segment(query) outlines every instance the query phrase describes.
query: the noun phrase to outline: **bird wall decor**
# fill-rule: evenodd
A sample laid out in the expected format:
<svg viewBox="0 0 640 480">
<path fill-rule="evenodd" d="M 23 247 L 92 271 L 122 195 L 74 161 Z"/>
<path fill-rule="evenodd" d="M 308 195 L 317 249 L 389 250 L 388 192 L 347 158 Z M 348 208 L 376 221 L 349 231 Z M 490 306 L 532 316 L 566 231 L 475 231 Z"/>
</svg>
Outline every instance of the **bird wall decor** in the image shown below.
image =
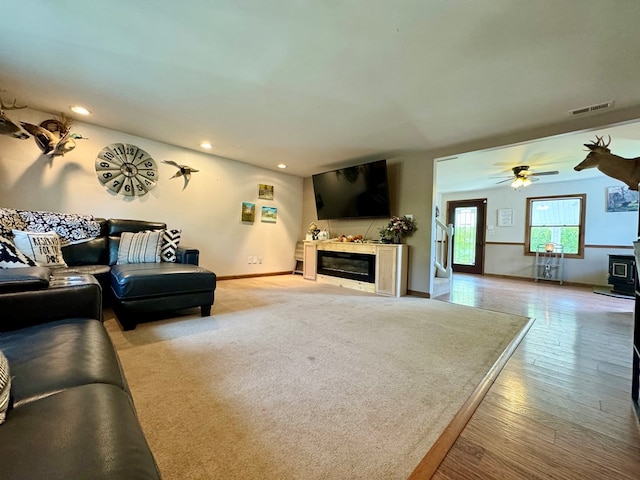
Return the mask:
<svg viewBox="0 0 640 480">
<path fill-rule="evenodd" d="M 25 122 L 21 122 L 22 127 L 33 136 L 36 143 L 42 152 L 51 158 L 58 156 L 63 156 L 72 150 L 76 147 L 76 140 L 87 138 L 77 133 L 71 133 L 70 128 L 72 121 L 67 117 L 61 115 L 61 120 L 49 119 L 44 121 L 37 125 Z"/>
<path fill-rule="evenodd" d="M 200 171 L 187 165 L 181 165 L 173 161 L 169 160 L 164 160 L 161 162 L 178 168 L 178 171 L 170 178 L 177 178 L 182 176 L 184 180 L 183 190 L 186 188 L 191 178 L 191 174 Z"/>
<path fill-rule="evenodd" d="M 26 105 L 22 106 L 17 106 L 15 98 L 12 105 L 5 105 L 0 96 L 0 134 L 12 136 L 13 138 L 24 139 L 28 139 L 29 135 L 21 126 L 10 119 L 5 115 L 5 111 L 21 109 L 28 107 Z"/>
</svg>

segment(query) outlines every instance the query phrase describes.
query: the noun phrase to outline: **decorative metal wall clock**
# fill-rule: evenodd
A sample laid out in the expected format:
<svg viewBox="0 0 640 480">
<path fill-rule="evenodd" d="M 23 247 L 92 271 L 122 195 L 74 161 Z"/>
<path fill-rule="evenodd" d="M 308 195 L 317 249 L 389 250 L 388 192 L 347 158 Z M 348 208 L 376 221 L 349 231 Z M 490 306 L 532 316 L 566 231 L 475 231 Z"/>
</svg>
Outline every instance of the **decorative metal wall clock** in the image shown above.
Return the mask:
<svg viewBox="0 0 640 480">
<path fill-rule="evenodd" d="M 136 146 L 130 144 L 114 143 L 103 148 L 96 157 L 95 167 L 98 180 L 111 191 L 128 196 L 140 196 L 145 194 L 155 186 L 158 178 L 157 165 L 147 152 Z"/>
</svg>

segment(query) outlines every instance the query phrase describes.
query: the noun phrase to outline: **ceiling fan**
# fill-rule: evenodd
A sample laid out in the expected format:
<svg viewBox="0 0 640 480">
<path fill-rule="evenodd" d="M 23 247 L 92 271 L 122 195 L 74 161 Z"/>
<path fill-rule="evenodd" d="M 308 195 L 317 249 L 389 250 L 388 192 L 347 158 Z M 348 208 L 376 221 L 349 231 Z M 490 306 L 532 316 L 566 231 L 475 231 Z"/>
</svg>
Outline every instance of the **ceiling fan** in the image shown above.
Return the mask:
<svg viewBox="0 0 640 480">
<path fill-rule="evenodd" d="M 512 168 L 513 174 L 504 180 L 498 182 L 495 184 L 500 184 L 511 181 L 511 187 L 515 189 L 528 186 L 533 182 L 539 179 L 535 177 L 550 175 L 555 175 L 559 173 L 558 171 L 552 171 L 534 172 L 530 171 L 528 165 L 522 165 L 520 166 L 516 166 Z"/>
</svg>

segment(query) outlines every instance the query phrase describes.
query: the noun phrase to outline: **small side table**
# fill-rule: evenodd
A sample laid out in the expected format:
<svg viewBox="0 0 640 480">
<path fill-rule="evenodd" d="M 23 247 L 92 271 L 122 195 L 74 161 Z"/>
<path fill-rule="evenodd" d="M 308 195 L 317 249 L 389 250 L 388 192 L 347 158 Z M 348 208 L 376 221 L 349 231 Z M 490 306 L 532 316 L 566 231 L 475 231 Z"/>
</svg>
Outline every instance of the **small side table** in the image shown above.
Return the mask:
<svg viewBox="0 0 640 480">
<path fill-rule="evenodd" d="M 535 268 L 534 278 L 536 282 L 541 279 L 543 280 L 558 281 L 562 286 L 563 280 L 563 272 L 564 250 L 563 244 L 550 243 L 540 244 L 536 247 Z"/>
</svg>

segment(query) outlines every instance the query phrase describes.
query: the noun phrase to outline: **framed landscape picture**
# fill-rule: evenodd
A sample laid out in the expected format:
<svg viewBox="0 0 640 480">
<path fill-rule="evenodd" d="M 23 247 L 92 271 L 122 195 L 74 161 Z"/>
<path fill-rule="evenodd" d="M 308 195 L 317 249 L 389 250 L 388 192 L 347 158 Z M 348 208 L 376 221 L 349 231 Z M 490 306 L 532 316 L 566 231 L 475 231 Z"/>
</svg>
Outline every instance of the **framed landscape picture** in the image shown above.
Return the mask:
<svg viewBox="0 0 640 480">
<path fill-rule="evenodd" d="M 262 215 L 261 220 L 262 222 L 271 223 L 276 223 L 277 217 L 277 207 L 262 206 Z"/>
<path fill-rule="evenodd" d="M 255 204 L 247 202 L 242 202 L 242 215 L 241 213 L 242 222 L 248 222 L 253 223 L 255 220 Z"/>
<path fill-rule="evenodd" d="M 273 200 L 274 198 L 274 185 L 258 184 L 258 199 Z"/>
<path fill-rule="evenodd" d="M 620 186 L 606 187 L 606 212 L 629 212 L 638 211 L 638 191 L 630 190 L 628 186 L 624 185 L 620 185 Z"/>
</svg>

